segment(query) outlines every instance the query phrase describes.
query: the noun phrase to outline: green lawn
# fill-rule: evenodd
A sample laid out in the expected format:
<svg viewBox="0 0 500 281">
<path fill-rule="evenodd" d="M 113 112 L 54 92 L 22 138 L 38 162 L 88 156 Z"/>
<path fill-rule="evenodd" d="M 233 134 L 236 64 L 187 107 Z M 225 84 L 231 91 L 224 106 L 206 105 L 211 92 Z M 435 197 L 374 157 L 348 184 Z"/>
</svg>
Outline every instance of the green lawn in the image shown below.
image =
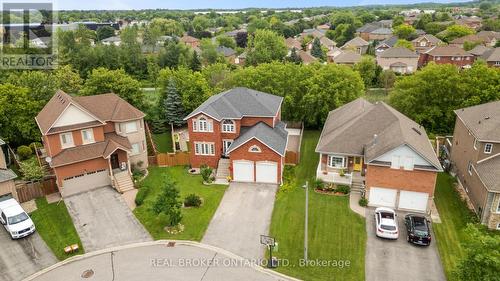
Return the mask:
<svg viewBox="0 0 500 281">
<path fill-rule="evenodd" d="M 366 92 L 364 96 L 363 97 L 369 101 L 372 102 L 383 101 L 387 103 L 388 103 L 388 95 L 385 91 L 384 89 L 374 88 L 372 89 L 366 89 Z"/>
<path fill-rule="evenodd" d="M 178 166 L 165 168 L 153 167 L 149 169 L 149 175 L 141 184 L 141 186 L 149 186 L 150 190 L 143 204 L 133 211 L 136 216 L 150 233 L 155 240 L 162 239 L 175 239 L 200 241 L 203 236 L 208 225 L 217 208 L 227 186 L 217 185 L 206 186 L 202 184 L 202 179 L 200 175 L 190 175 L 185 167 Z M 158 216 L 151 211 L 151 207 L 154 201 L 161 189 L 162 179 L 165 174 L 172 178 L 176 182 L 180 192 L 182 201 L 189 194 L 194 193 L 203 198 L 203 205 L 199 208 L 182 209 L 183 218 L 181 223 L 185 225 L 185 229 L 182 233 L 175 235 L 168 234 L 164 229 L 167 219 L 163 215 Z"/>
<path fill-rule="evenodd" d="M 37 231 L 59 260 L 63 260 L 73 255 L 79 254 L 83 254 L 84 250 L 82 244 L 71 219 L 63 200 L 57 203 L 48 204 L 45 198 L 43 197 L 36 200 L 37 210 L 31 213 L 30 215 L 36 227 Z M 64 253 L 64 247 L 73 244 L 78 244 L 81 250 L 74 254 L 68 254 Z"/>
<path fill-rule="evenodd" d="M 448 280 L 456 280 L 452 274 L 458 262 L 465 254 L 461 244 L 465 239 L 463 230 L 473 215 L 469 210 L 466 205 L 461 199 L 459 194 L 454 188 L 455 179 L 446 173 L 439 173 L 437 181 L 435 195 L 435 201 L 442 223 L 434 223 L 433 226 L 442 263 Z"/>
<path fill-rule="evenodd" d="M 342 268 L 329 266 L 300 267 L 299 260 L 303 258 L 304 226 L 304 212 L 305 196 L 304 191 L 301 187 L 306 179 L 310 181 L 314 179 L 319 157 L 314 151 L 320 133 L 316 131 L 306 131 L 303 137 L 301 152 L 301 162 L 295 169 L 296 187 L 289 191 L 279 193 L 274 208 L 271 227 L 271 235 L 275 236 L 279 245 L 279 250 L 275 256 L 288 260 L 290 265 L 276 269 L 285 274 L 306 280 L 364 280 L 366 234 L 365 225 L 365 219 L 351 211 L 349 207 L 349 197 L 338 197 L 319 194 L 310 189 L 309 198 L 309 259 L 349 261 L 351 266 Z"/>
<path fill-rule="evenodd" d="M 173 152 L 172 139 L 170 131 L 168 131 L 168 132 L 160 134 L 153 134 L 152 136 L 153 140 L 156 145 L 157 151 L 160 153 L 164 153 Z"/>
</svg>

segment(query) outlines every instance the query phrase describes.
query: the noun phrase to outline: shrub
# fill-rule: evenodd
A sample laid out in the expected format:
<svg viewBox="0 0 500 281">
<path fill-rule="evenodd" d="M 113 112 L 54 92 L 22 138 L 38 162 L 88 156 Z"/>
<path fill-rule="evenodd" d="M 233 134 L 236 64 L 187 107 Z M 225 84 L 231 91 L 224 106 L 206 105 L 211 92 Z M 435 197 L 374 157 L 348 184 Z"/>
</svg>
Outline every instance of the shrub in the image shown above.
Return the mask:
<svg viewBox="0 0 500 281">
<path fill-rule="evenodd" d="M 202 204 L 201 199 L 198 195 L 194 194 L 190 194 L 185 198 L 184 202 L 184 206 L 187 207 L 198 207 Z"/>
<path fill-rule="evenodd" d="M 32 153 L 35 153 L 35 151 L 37 148 L 41 148 L 44 146 L 39 142 L 33 142 L 29 145 L 30 149 L 34 152 Z"/>
<path fill-rule="evenodd" d="M 341 169 L 339 173 L 340 176 L 342 177 L 346 176 L 345 175 L 344 169 Z"/>
<path fill-rule="evenodd" d="M 39 165 L 36 159 L 31 159 L 35 161 L 28 160 L 23 162 L 20 162 L 20 170 L 23 176 L 23 179 L 30 181 L 34 181 L 42 179 L 44 175 L 44 171 Z M 26 146 L 26 148 L 28 148 L 29 149 L 30 148 Z"/>
<path fill-rule="evenodd" d="M 145 199 L 149 192 L 149 186 L 142 186 L 139 190 L 136 196 L 135 201 L 136 205 L 138 206 L 142 205 Z"/>
<path fill-rule="evenodd" d="M 346 185 L 338 185 L 335 190 L 337 192 L 343 193 L 344 194 L 348 194 L 350 191 L 350 187 Z"/>
<path fill-rule="evenodd" d="M 313 188 L 316 189 L 324 189 L 322 188 L 326 185 L 325 184 L 322 179 L 316 178 L 313 182 Z"/>
<path fill-rule="evenodd" d="M 201 168 L 200 172 L 204 182 L 209 183 L 211 183 L 211 176 L 213 169 L 209 167 L 206 165 L 202 165 Z"/>
<path fill-rule="evenodd" d="M 368 199 L 364 197 L 360 198 L 358 202 L 360 206 L 365 207 L 368 205 Z"/>
<path fill-rule="evenodd" d="M 30 158 L 33 152 L 30 147 L 24 145 L 17 147 L 17 153 L 22 161 L 23 160 Z"/>
</svg>

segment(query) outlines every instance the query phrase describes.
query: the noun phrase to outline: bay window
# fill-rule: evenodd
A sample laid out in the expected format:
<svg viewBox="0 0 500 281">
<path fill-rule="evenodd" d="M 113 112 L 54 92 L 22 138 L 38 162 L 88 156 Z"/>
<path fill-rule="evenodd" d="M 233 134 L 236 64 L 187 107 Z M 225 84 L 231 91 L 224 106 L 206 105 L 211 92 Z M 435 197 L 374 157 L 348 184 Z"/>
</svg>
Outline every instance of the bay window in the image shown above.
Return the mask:
<svg viewBox="0 0 500 281">
<path fill-rule="evenodd" d="M 329 155 L 328 157 L 328 161 L 327 163 L 329 167 L 340 168 L 344 168 L 345 166 L 345 157 L 332 155 Z"/>
</svg>

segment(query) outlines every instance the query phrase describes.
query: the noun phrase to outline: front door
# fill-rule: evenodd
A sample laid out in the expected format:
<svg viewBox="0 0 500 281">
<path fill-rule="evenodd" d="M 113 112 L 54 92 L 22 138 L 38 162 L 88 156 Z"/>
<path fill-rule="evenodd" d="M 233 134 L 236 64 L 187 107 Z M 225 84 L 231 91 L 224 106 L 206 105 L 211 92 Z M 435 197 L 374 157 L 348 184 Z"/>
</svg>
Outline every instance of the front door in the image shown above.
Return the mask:
<svg viewBox="0 0 500 281">
<path fill-rule="evenodd" d="M 119 154 L 115 153 L 111 155 L 111 163 L 112 169 L 118 169 L 120 168 L 119 163 L 118 155 Z"/>
<path fill-rule="evenodd" d="M 354 157 L 354 161 L 353 170 L 356 171 L 360 171 L 362 170 L 362 166 L 363 162 L 362 157 Z"/>
<path fill-rule="evenodd" d="M 223 155 L 226 156 L 227 156 L 227 151 L 229 147 L 230 147 L 233 142 L 233 140 L 223 140 Z"/>
</svg>

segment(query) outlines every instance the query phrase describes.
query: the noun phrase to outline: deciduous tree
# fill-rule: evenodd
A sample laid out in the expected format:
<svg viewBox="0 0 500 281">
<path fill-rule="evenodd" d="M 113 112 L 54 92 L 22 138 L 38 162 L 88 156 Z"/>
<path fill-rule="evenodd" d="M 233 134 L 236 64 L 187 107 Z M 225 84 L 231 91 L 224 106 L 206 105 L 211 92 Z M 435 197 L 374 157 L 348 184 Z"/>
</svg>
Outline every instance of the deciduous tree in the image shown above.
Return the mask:
<svg viewBox="0 0 500 281">
<path fill-rule="evenodd" d="M 250 65 L 257 65 L 255 64 L 270 62 L 278 60 L 282 60 L 285 56 L 287 51 L 285 43 L 283 37 L 270 30 L 257 30 L 249 40 L 249 50 L 247 56 L 247 63 Z"/>
</svg>

